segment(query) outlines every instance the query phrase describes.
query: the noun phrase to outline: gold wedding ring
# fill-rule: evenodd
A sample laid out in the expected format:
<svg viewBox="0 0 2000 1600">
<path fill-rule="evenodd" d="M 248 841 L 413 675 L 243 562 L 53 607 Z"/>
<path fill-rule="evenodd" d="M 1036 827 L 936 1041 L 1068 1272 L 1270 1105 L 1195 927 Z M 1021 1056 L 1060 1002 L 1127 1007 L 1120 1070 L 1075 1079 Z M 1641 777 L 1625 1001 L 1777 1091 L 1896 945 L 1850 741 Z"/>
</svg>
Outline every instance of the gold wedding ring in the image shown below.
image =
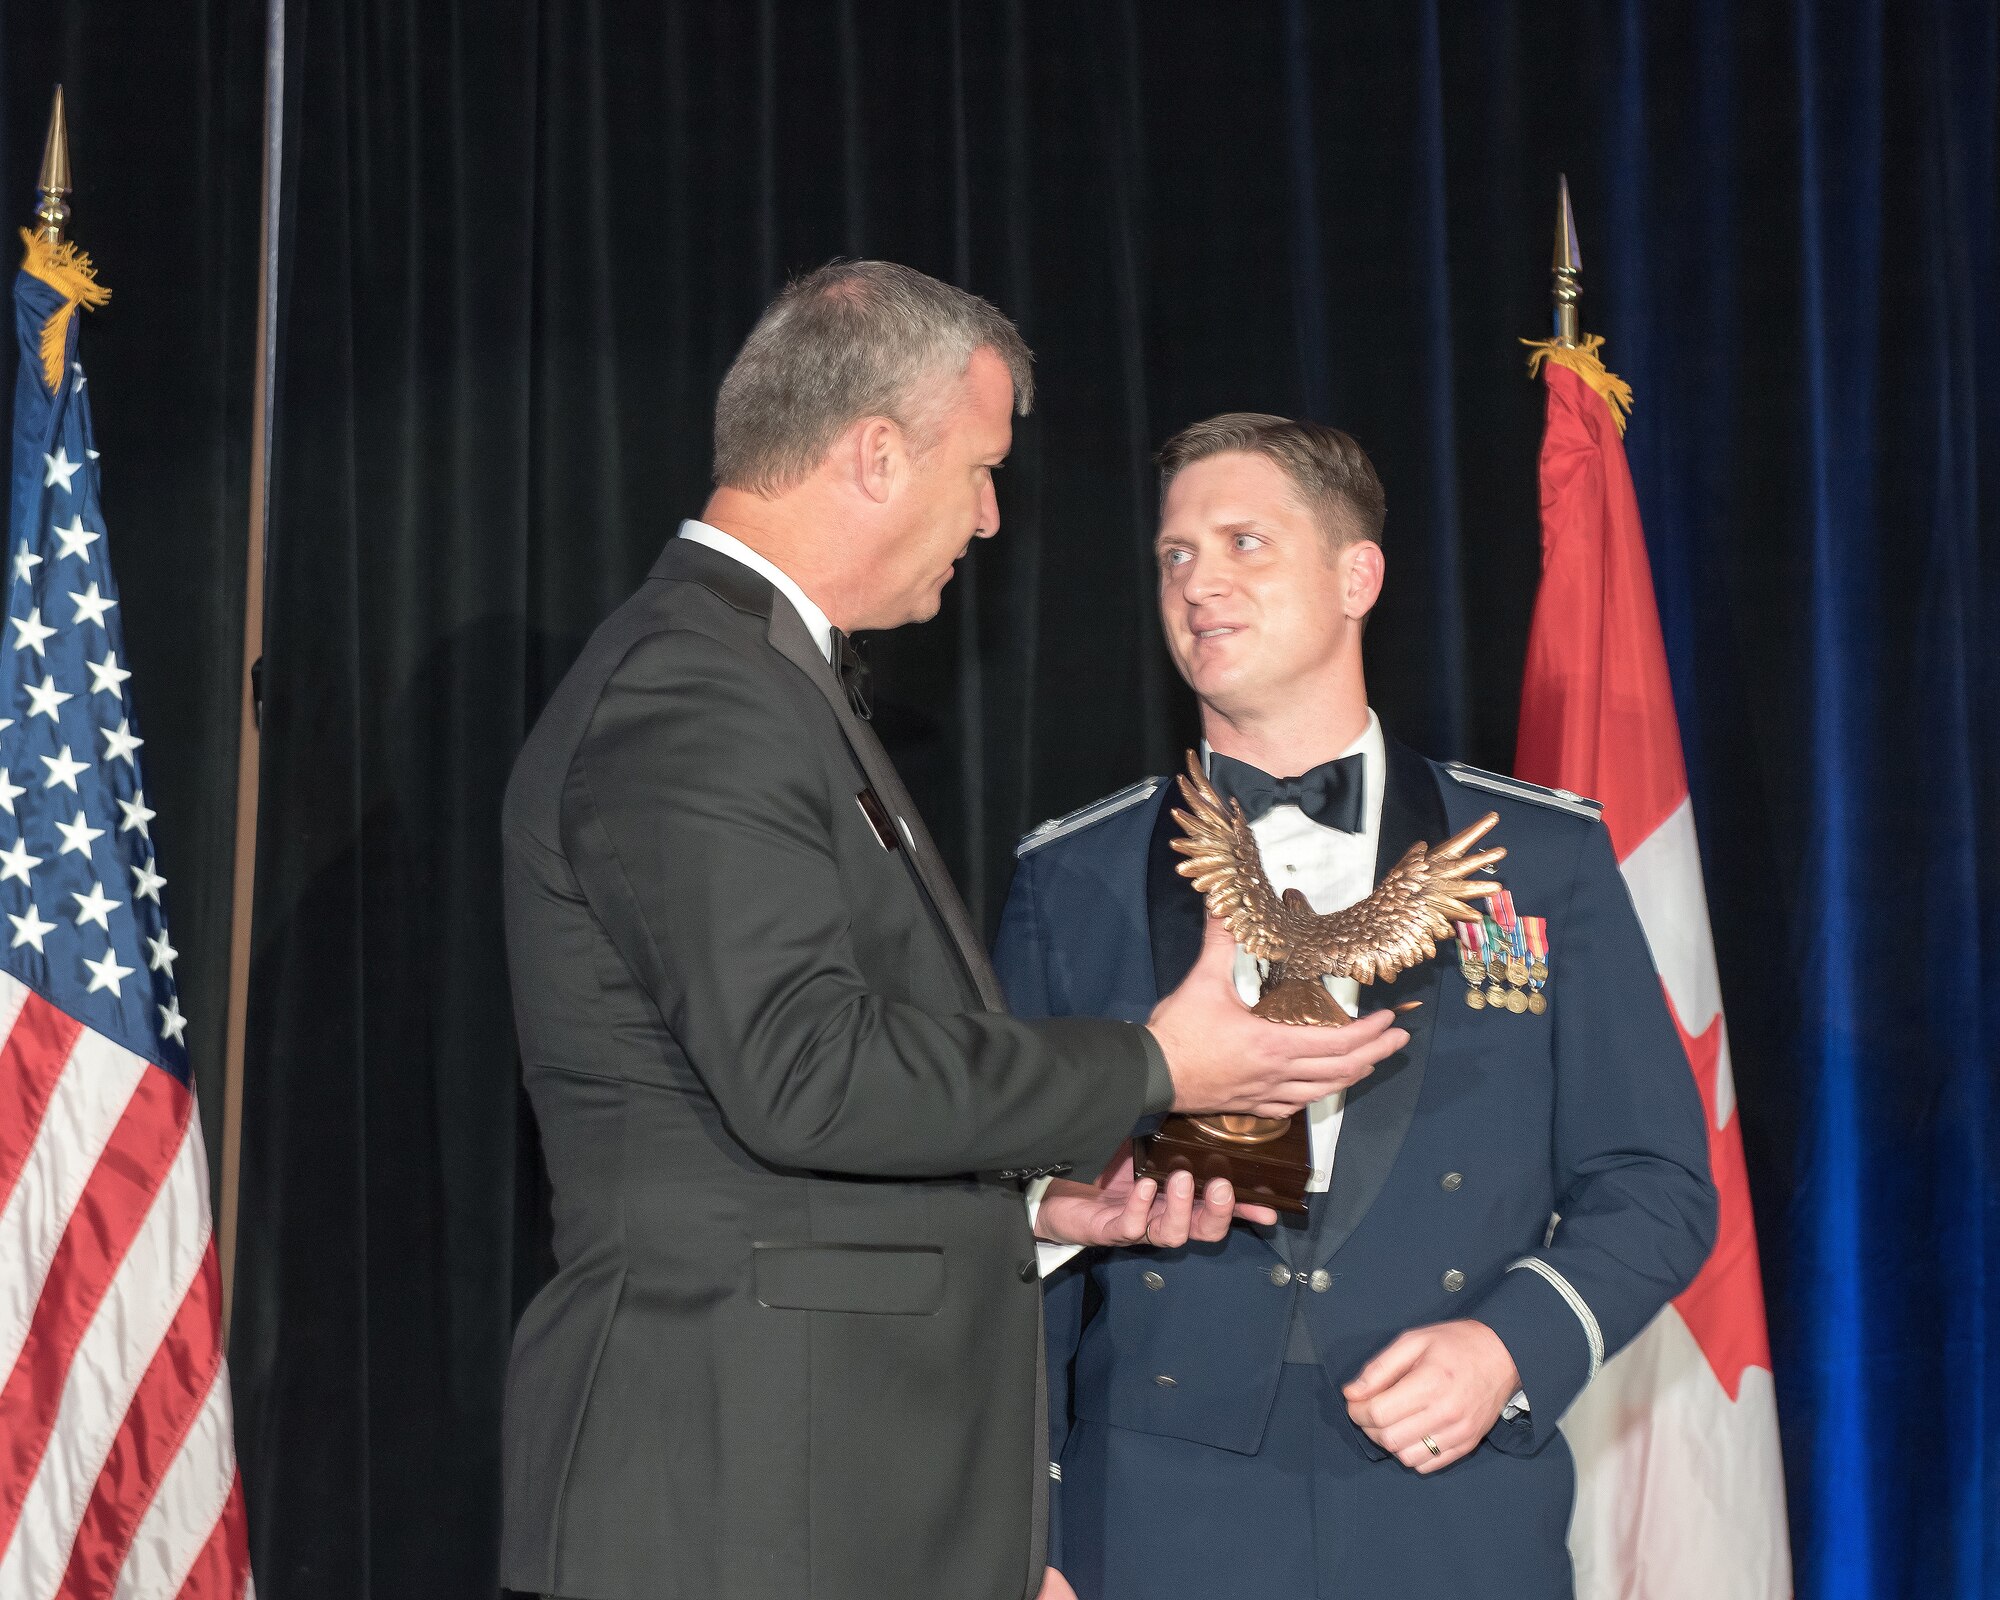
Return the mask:
<svg viewBox="0 0 2000 1600">
<path fill-rule="evenodd" d="M 1442 1456 L 1442 1449 L 1431 1436 L 1427 1434 L 1420 1441 L 1428 1450 L 1433 1458 Z"/>
</svg>

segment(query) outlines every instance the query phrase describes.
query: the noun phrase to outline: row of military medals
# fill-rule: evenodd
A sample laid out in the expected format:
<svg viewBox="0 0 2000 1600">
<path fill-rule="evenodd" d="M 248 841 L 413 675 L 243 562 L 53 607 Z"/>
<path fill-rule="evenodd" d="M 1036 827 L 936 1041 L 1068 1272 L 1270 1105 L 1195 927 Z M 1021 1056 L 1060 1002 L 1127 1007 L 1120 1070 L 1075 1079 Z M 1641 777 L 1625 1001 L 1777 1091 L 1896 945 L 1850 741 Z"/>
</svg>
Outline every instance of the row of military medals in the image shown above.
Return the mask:
<svg viewBox="0 0 2000 1600">
<path fill-rule="evenodd" d="M 1480 921 L 1455 923 L 1461 972 L 1467 982 L 1466 1003 L 1471 1009 L 1540 1015 L 1547 1011 L 1546 983 L 1549 975 L 1546 918 L 1517 916 L 1510 891 L 1504 891 L 1485 900 L 1486 913 Z"/>
</svg>

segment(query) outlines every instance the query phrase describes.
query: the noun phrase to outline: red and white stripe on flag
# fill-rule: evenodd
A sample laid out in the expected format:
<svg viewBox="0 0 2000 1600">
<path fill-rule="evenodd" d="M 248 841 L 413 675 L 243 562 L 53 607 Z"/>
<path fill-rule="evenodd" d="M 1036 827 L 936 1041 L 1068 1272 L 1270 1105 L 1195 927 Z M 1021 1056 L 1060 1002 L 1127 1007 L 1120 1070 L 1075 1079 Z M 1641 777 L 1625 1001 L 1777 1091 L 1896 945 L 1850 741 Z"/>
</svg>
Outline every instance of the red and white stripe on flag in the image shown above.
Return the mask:
<svg viewBox="0 0 2000 1600">
<path fill-rule="evenodd" d="M 1524 677 L 1516 772 L 1526 780 L 1598 797 L 1706 1109 L 1711 1169 L 1721 1198 L 1717 1246 L 1694 1283 L 1598 1375 L 1562 1424 L 1578 1460 L 1578 1498 L 1570 1537 L 1580 1600 L 1783 1600 L 1792 1590 L 1782 1466 L 1758 1256 L 1710 923 L 1669 672 L 1636 497 L 1616 421 L 1608 402 L 1576 372 L 1547 363 L 1547 423 L 1541 457 L 1543 568 Z"/>
<path fill-rule="evenodd" d="M 0 973 L 0 1375 L 0 1595 L 10 1600 L 231 1600 L 251 1594 L 245 1515 L 233 1447 L 229 1388 L 221 1344 L 219 1271 L 210 1225 L 206 1163 L 191 1091 L 167 1072 L 78 1023 L 12 976 Z"/>
</svg>

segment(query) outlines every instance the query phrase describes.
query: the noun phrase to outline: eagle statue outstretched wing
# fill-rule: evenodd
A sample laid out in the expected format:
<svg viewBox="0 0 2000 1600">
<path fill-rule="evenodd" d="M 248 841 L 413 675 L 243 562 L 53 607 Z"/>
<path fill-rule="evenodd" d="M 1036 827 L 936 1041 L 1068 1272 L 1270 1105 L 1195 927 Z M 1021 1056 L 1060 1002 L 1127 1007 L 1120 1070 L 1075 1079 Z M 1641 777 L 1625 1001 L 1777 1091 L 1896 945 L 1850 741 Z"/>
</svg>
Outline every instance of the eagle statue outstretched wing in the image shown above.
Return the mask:
<svg viewBox="0 0 2000 1600">
<path fill-rule="evenodd" d="M 1438 845 L 1414 844 L 1365 899 L 1338 911 L 1321 916 L 1296 888 L 1279 895 L 1271 885 L 1241 806 L 1233 799 L 1225 803 L 1210 785 L 1194 752 L 1189 753 L 1187 774 L 1177 780 L 1188 809 L 1171 813 L 1185 835 L 1170 842 L 1186 859 L 1177 868 L 1206 897 L 1208 908 L 1250 955 L 1273 964 L 1266 983 L 1317 982 L 1325 976 L 1350 977 L 1364 984 L 1391 977 L 1435 955 L 1438 941 L 1453 937 L 1452 922 L 1480 919 L 1470 899 L 1500 892 L 1501 885 L 1480 876 L 1507 854 L 1504 848 L 1472 849 L 1499 821 L 1494 812 Z"/>
</svg>

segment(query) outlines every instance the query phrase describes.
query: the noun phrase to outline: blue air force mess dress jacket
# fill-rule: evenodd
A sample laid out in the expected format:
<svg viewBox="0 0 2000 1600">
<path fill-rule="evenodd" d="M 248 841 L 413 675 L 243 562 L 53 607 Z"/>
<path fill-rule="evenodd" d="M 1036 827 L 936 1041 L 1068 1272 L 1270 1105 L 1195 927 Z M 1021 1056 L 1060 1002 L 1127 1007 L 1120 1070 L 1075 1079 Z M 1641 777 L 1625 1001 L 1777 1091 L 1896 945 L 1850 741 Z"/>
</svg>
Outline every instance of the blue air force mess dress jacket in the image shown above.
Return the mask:
<svg viewBox="0 0 2000 1600">
<path fill-rule="evenodd" d="M 1286 1362 L 1316 1361 L 1336 1389 L 1406 1328 L 1473 1317 L 1496 1330 L 1515 1360 L 1530 1407 L 1452 1468 L 1421 1478 L 1381 1452 L 1348 1420 L 1343 1402 L 1324 1407 L 1342 1443 L 1324 1513 L 1337 1523 L 1337 1570 L 1319 1573 L 1320 1594 L 1346 1596 L 1568 1595 L 1573 1464 L 1556 1424 L 1583 1386 L 1697 1273 L 1713 1242 L 1715 1208 L 1700 1101 L 1606 831 L 1590 804 L 1499 777 L 1430 762 L 1390 740 L 1377 878 L 1417 839 L 1436 843 L 1495 809 L 1501 822 L 1487 840 L 1510 851 L 1497 869 L 1521 913 L 1549 919 L 1548 1009 L 1540 1016 L 1469 1008 L 1453 944 L 1388 986 L 1362 990 L 1363 1008 L 1417 998 L 1409 1045 L 1348 1094 L 1328 1193 L 1314 1197 L 1311 1222 L 1235 1228 L 1221 1245 L 1087 1252 L 1047 1284 L 1053 1459 L 1058 1475 L 1078 1429 L 1117 1430 L 1118 1450 L 1092 1458 L 1146 1471 L 1147 1441 L 1187 1441 L 1248 1457 L 1260 1451 Z M 1016 1014 L 1143 1019 L 1195 962 L 1202 930 L 1202 899 L 1174 870 L 1171 785 L 1156 779 L 1027 837 L 1004 916 L 995 963 Z M 1107 1518 L 1107 1488 L 1075 1463 L 1057 1483 L 1052 1557 L 1093 1600 L 1089 1575 L 1151 1528 Z M 1187 1515 L 1170 1476 L 1159 1484 L 1157 1524 Z M 1230 1507 L 1206 1502 L 1197 1514 L 1226 1528 Z"/>
</svg>

